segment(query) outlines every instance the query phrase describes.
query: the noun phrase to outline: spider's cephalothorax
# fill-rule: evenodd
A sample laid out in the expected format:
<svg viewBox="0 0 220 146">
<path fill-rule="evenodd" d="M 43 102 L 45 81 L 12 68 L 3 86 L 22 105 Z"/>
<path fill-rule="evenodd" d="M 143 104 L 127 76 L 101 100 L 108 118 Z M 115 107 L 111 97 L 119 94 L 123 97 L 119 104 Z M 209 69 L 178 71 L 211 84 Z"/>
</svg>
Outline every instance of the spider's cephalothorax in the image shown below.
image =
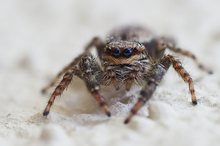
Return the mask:
<svg viewBox="0 0 220 146">
<path fill-rule="evenodd" d="M 137 42 L 133 42 L 127 41 L 120 40 L 116 41 L 112 41 L 107 44 L 101 57 L 104 73 L 103 84 L 108 85 L 112 83 L 113 83 L 116 89 L 118 89 L 124 85 L 125 85 L 127 90 L 129 90 L 132 84 L 135 82 L 140 84 L 144 77 L 148 71 L 151 65 L 148 54 L 147 53 L 145 47 L 141 44 Z"/>
<path fill-rule="evenodd" d="M 132 117 L 152 96 L 157 86 L 170 66 L 172 65 L 176 71 L 189 86 L 189 90 L 191 94 L 193 104 L 196 106 L 197 102 L 192 78 L 182 66 L 180 61 L 178 61 L 173 55 L 164 55 L 165 49 L 169 49 L 174 52 L 191 58 L 198 64 L 199 68 L 209 73 L 213 73 L 204 67 L 191 52 L 176 47 L 175 43 L 172 38 L 160 37 L 155 36 L 143 27 L 135 26 L 128 26 L 122 28 L 116 29 L 110 33 L 106 41 L 104 43 L 100 38 L 96 37 L 87 45 L 84 52 L 76 58 L 58 74 L 56 78 L 46 87 L 42 90 L 45 92 L 57 82 L 62 75 L 64 77 L 56 87 L 50 98 L 46 107 L 43 113 L 44 117 L 48 115 L 51 107 L 56 97 L 62 94 L 69 84 L 74 76 L 81 78 L 85 83 L 88 89 L 107 116 L 112 116 L 105 101 L 100 92 L 100 86 L 108 86 L 113 84 L 117 91 L 120 87 L 125 86 L 126 90 L 130 90 L 131 86 L 136 82 L 141 88 L 140 94 L 137 102 L 131 110 L 130 114 L 124 122 L 128 123 Z M 94 47 L 96 48 L 98 56 L 98 61 L 89 51 Z"/>
</svg>

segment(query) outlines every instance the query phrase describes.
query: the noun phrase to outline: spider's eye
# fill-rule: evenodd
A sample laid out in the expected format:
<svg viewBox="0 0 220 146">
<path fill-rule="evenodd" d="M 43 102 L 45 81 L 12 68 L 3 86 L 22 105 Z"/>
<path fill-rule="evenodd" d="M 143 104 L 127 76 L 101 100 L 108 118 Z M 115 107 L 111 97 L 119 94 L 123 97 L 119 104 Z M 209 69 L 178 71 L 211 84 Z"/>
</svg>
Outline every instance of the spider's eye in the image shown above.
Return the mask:
<svg viewBox="0 0 220 146">
<path fill-rule="evenodd" d="M 120 56 L 121 52 L 120 53 L 120 49 L 116 48 L 113 50 L 113 55 L 117 57 Z"/>
<path fill-rule="evenodd" d="M 129 57 L 133 52 L 133 48 L 128 48 L 124 50 L 123 53 L 124 56 Z"/>
</svg>

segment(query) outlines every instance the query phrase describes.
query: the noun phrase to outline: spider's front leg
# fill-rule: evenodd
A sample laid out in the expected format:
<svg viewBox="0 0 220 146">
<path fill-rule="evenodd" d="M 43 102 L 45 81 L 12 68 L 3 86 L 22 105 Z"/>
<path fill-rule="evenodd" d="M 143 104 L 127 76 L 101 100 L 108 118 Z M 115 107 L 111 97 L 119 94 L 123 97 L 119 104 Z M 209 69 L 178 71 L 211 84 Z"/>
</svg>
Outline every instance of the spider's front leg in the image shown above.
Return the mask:
<svg viewBox="0 0 220 146">
<path fill-rule="evenodd" d="M 99 92 L 100 88 L 100 85 L 102 81 L 103 77 L 103 72 L 98 63 L 92 55 L 86 55 L 81 58 L 81 62 L 79 64 L 80 70 L 81 68 L 82 73 L 80 78 L 84 81 L 89 91 L 93 96 L 103 112 L 109 117 L 111 116 L 111 114 L 105 101 L 103 97 L 104 96 L 101 96 Z"/>
<path fill-rule="evenodd" d="M 160 82 L 168 69 L 170 65 L 170 61 L 164 58 L 160 61 L 160 63 L 152 67 L 150 74 L 146 80 L 146 82 L 143 88 L 140 92 L 141 97 L 139 98 L 137 102 L 131 110 L 130 115 L 125 119 L 124 123 L 127 124 L 131 119 L 139 110 L 152 96 L 152 95 L 156 89 L 157 86 Z"/>
<path fill-rule="evenodd" d="M 62 80 L 56 88 L 54 92 L 52 94 L 45 109 L 43 113 L 44 116 L 47 116 L 49 113 L 51 107 L 56 97 L 62 94 L 62 93 L 67 87 L 70 83 L 72 79 L 73 75 L 75 75 L 82 79 L 85 83 L 88 89 L 98 103 L 101 108 L 106 114 L 107 116 L 111 116 L 111 114 L 105 102 L 103 97 L 99 94 L 99 81 L 101 74 L 102 76 L 102 71 L 95 59 L 91 56 L 93 55 L 88 54 L 81 57 L 79 64 L 74 66 L 65 73 L 63 78 Z"/>
<path fill-rule="evenodd" d="M 154 73 L 153 74 L 149 76 L 149 78 L 146 83 L 146 84 L 140 93 L 141 97 L 138 100 L 138 101 L 132 109 L 130 114 L 124 123 L 127 124 L 130 120 L 138 111 L 151 97 L 156 88 L 158 83 L 159 83 L 166 72 L 171 64 L 173 65 L 173 67 L 176 71 L 182 78 L 185 82 L 187 82 L 189 86 L 189 90 L 191 94 L 192 100 L 192 102 L 195 106 L 197 103 L 197 101 L 194 88 L 193 81 L 188 72 L 182 67 L 181 62 L 176 59 L 171 55 L 166 55 L 168 56 L 163 57 L 160 62 L 152 71 L 154 71 Z"/>
</svg>

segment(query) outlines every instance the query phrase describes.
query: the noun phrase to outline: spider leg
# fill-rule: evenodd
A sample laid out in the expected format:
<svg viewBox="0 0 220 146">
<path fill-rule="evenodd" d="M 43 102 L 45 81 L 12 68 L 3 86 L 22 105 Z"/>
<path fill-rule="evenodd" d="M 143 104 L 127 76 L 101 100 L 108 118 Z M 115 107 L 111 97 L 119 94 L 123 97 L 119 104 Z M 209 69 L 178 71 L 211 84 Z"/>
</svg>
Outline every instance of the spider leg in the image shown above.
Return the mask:
<svg viewBox="0 0 220 146">
<path fill-rule="evenodd" d="M 68 65 L 62 69 L 50 83 L 41 90 L 42 93 L 44 94 L 59 81 L 60 77 L 65 73 L 73 66 L 75 65 L 80 61 L 81 57 L 87 54 L 88 54 L 92 47 L 100 48 L 104 44 L 100 38 L 96 37 L 94 37 L 86 46 L 84 50 L 86 50 L 76 58 Z"/>
<path fill-rule="evenodd" d="M 105 45 L 101 38 L 97 37 L 95 37 L 86 45 L 85 50 L 86 52 L 91 51 L 89 50 L 93 47 L 97 47 L 95 48 L 99 49 Z"/>
<path fill-rule="evenodd" d="M 137 102 L 131 110 L 129 116 L 125 119 L 124 123 L 127 124 L 131 119 L 139 110 L 152 96 L 154 92 L 155 91 L 157 86 L 162 79 L 168 69 L 170 65 L 170 61 L 164 58 L 162 58 L 159 64 L 158 64 L 152 67 L 151 74 L 147 77 L 145 85 L 141 91 L 140 92 L 141 97 L 139 98 Z"/>
<path fill-rule="evenodd" d="M 195 62 L 201 70 L 203 70 L 209 74 L 213 74 L 213 71 L 207 68 L 201 63 L 199 62 L 197 58 L 192 52 L 185 50 L 184 50 L 180 48 L 168 48 L 171 50 L 175 52 L 188 57 L 194 60 Z"/>
<path fill-rule="evenodd" d="M 94 97 L 99 106 L 104 113 L 109 117 L 111 116 L 111 114 L 107 105 L 103 97 L 103 96 L 100 95 L 98 90 L 93 88 L 91 88 L 90 91 L 91 93 Z"/>
<path fill-rule="evenodd" d="M 46 86 L 40 91 L 44 94 L 52 87 L 57 83 L 62 75 L 68 71 L 71 67 L 75 65 L 78 60 L 75 60 L 73 61 L 59 72 L 53 80 Z"/>
<path fill-rule="evenodd" d="M 103 112 L 109 117 L 111 116 L 111 114 L 107 105 L 103 97 L 103 96 L 99 95 L 101 94 L 99 93 L 101 80 L 102 80 L 103 72 L 99 65 L 93 56 L 89 54 L 90 55 L 86 55 L 81 58 L 81 62 L 79 63 L 79 67 L 83 73 L 81 76 L 81 79 L 84 80 L 85 84 L 86 84 L 87 88 L 89 91 L 93 96 Z"/>
<path fill-rule="evenodd" d="M 78 68 L 74 67 L 73 67 L 66 72 L 62 80 L 59 84 L 55 89 L 51 96 L 45 109 L 43 113 L 44 116 L 47 116 L 49 113 L 51 107 L 54 102 L 56 97 L 62 94 L 65 89 L 67 88 L 71 81 L 73 77 L 73 75 L 75 75 L 82 79 L 85 83 L 87 87 L 91 94 L 92 94 L 102 110 L 106 113 L 107 116 L 111 116 L 111 113 L 110 113 L 106 103 L 105 103 L 104 99 L 99 93 L 99 79 L 102 73 L 101 69 L 98 64 L 93 57 L 89 54 L 90 55 L 83 55 L 78 64 Z"/>
<path fill-rule="evenodd" d="M 173 67 L 176 71 L 182 78 L 185 82 L 187 82 L 189 86 L 189 90 L 191 94 L 192 99 L 192 103 L 195 105 L 197 104 L 197 100 L 196 98 L 194 86 L 193 81 L 191 77 L 187 71 L 182 67 L 181 62 L 174 58 L 175 57 L 171 55 L 167 55 L 166 58 L 170 61 L 173 66 Z"/>
<path fill-rule="evenodd" d="M 203 64 L 199 62 L 196 56 L 191 52 L 187 50 L 185 50 L 181 48 L 176 47 L 175 42 L 174 44 L 174 40 L 164 37 L 162 37 L 158 39 L 158 44 L 159 50 L 163 48 L 167 48 L 172 51 L 174 52 L 190 58 L 195 62 L 200 69 L 210 74 L 213 74 L 213 71 L 204 66 Z"/>
<path fill-rule="evenodd" d="M 192 103 L 195 105 L 197 104 L 197 100 L 196 98 L 195 91 L 192 78 L 190 76 L 186 70 L 182 67 L 181 62 L 176 59 L 171 55 L 166 55 L 168 56 L 163 57 L 160 62 L 158 66 L 157 64 L 156 66 L 153 70 L 154 73 L 149 76 L 145 86 L 144 87 L 141 91 L 140 93 L 141 97 L 139 98 L 137 102 L 131 110 L 130 114 L 126 119 L 124 122 L 126 125 L 130 120 L 138 111 L 152 96 L 153 92 L 155 91 L 158 84 L 159 83 L 166 72 L 171 64 L 173 65 L 173 67 L 176 71 L 182 78 L 185 82 L 187 82 L 189 86 L 189 90 L 191 94 L 192 99 Z"/>
<path fill-rule="evenodd" d="M 70 69 L 64 74 L 62 81 L 61 79 L 61 81 L 57 86 L 54 91 L 51 95 L 46 107 L 43 113 L 44 116 L 47 116 L 49 113 L 50 109 L 54 102 L 56 97 L 62 94 L 65 89 L 67 88 L 71 81 L 74 75 L 76 75 L 80 72 L 75 68 L 74 67 Z"/>
</svg>

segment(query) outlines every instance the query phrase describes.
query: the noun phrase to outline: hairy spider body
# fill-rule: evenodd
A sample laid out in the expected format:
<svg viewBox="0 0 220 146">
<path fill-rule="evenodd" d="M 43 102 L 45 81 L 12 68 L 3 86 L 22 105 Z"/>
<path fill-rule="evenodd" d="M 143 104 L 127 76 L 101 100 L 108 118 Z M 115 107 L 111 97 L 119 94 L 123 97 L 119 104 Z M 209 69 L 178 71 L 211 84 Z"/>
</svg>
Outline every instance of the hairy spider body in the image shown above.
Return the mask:
<svg viewBox="0 0 220 146">
<path fill-rule="evenodd" d="M 165 55 L 165 48 L 191 58 L 198 64 L 199 68 L 208 72 L 211 73 L 211 71 L 205 68 L 192 53 L 176 47 L 175 43 L 172 39 L 164 37 L 158 37 L 154 35 L 149 31 L 142 27 L 138 26 L 127 26 L 125 27 L 113 30 L 108 36 L 106 41 L 102 41 L 100 38 L 96 37 L 87 45 L 84 52 L 76 58 L 58 74 L 56 78 L 49 85 L 42 90 L 44 92 L 51 87 L 54 86 L 61 76 L 64 77 L 54 90 L 43 113 L 44 117 L 48 115 L 51 107 L 56 97 L 62 94 L 69 84 L 74 76 L 81 78 L 85 83 L 88 89 L 107 116 L 111 116 L 110 112 L 104 98 L 100 93 L 100 86 L 108 86 L 113 85 L 117 91 L 124 86 L 127 91 L 131 90 L 132 85 L 137 84 L 141 88 L 139 97 L 137 102 L 131 110 L 130 114 L 123 123 L 128 123 L 130 120 L 138 111 L 151 97 L 166 72 L 171 65 L 182 78 L 188 84 L 192 99 L 192 103 L 196 106 L 197 102 L 192 79 L 185 69 L 182 67 L 181 62 L 171 55 Z M 93 46 L 97 49 L 98 59 L 96 59 L 90 52 Z"/>
</svg>

